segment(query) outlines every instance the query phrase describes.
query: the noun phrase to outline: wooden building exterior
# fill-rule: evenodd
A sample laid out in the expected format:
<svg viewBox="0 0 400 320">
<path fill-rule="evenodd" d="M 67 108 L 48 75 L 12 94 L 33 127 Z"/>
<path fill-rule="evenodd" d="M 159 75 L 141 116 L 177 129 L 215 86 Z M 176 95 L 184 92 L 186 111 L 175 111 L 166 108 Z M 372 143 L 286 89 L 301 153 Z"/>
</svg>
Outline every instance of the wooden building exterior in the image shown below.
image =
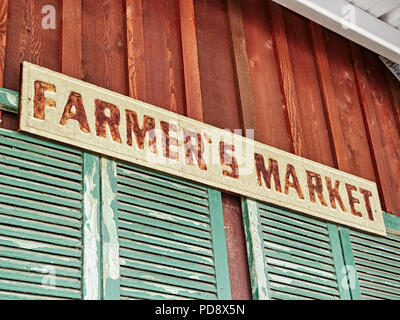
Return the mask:
<svg viewBox="0 0 400 320">
<path fill-rule="evenodd" d="M 400 212 L 400 84 L 376 54 L 269 0 L 24 0 L 0 0 L 0 87 L 19 93 L 21 62 L 27 61 L 65 74 L 223 129 L 255 129 L 255 140 L 377 183 L 381 202 L 389 228 L 398 231 Z M 258 202 L 257 209 L 266 235 L 271 227 L 271 238 L 261 239 L 267 251 L 274 243 L 294 243 L 304 236 L 315 242 L 316 249 L 305 254 L 299 261 L 309 255 L 316 255 L 327 246 L 332 249 L 330 256 L 343 255 L 346 267 L 351 261 L 368 260 L 370 265 L 358 268 L 357 286 L 341 293 L 340 276 L 342 270 L 333 270 L 322 252 L 312 265 L 303 264 L 305 274 L 332 273 L 322 280 L 311 280 L 307 286 L 307 276 L 297 277 L 302 268 L 286 272 L 283 265 L 273 265 L 275 260 L 284 259 L 289 266 L 294 260 L 266 254 L 267 264 L 271 259 L 267 292 L 268 298 L 361 298 L 374 297 L 400 299 L 400 238 L 394 231 L 386 240 L 335 226 L 338 237 L 334 246 L 330 227 L 323 222 L 299 215 L 297 224 L 282 210 Z M 262 285 L 255 283 L 254 272 L 246 246 L 246 218 L 249 204 L 239 196 L 222 191 L 220 195 L 223 215 L 230 288 L 230 299 L 263 298 Z M 19 292 L 17 282 L 30 281 L 28 270 L 14 283 L 7 260 L 18 257 L 4 254 L 9 248 L 6 242 L 0 242 L 0 297 L 37 297 L 42 291 Z M 0 114 L 1 126 L 0 136 L 27 142 L 14 133 L 18 128 L 18 114 L 2 110 Z M 56 9 L 56 29 L 44 29 L 42 8 L 48 4 Z M 13 221 L 0 209 L 0 241 L 11 235 Z M 353 248 L 353 253 L 338 253 L 333 247 L 347 237 Z M 78 165 L 86 160 L 74 151 L 60 150 L 72 154 L 64 160 Z M 211 201 L 214 193 L 203 188 L 199 191 L 204 195 L 204 205 Z M 0 180 L 0 208 L 10 208 L 12 204 L 5 202 Z M 66 267 L 62 276 L 73 280 L 80 277 L 68 273 L 72 267 Z M 304 228 L 304 235 L 290 234 L 290 227 L 299 230 Z M 206 290 L 212 281 L 205 277 L 200 283 Z M 315 287 L 315 294 L 305 293 L 302 286 Z M 5 177 L 4 163 L 0 161 L 0 179 Z M 79 218 L 68 219 L 72 227 L 79 222 Z M 285 279 L 300 280 L 293 287 Z M 193 297 L 207 298 L 216 296 L 210 293 Z M 133 170 L 121 165 L 118 172 Z M 320 227 L 321 233 L 307 234 Z M 278 235 L 272 232 L 275 227 L 282 231 Z M 71 242 L 79 239 L 79 235 L 71 236 Z M 376 275 L 368 273 L 376 265 Z M 176 297 L 165 293 L 159 297 Z M 31 228 L 26 224 L 17 228 Z M 79 298 L 79 294 L 65 297 Z M 204 268 L 200 260 L 198 268 Z M 279 289 L 286 285 L 289 289 Z"/>
</svg>

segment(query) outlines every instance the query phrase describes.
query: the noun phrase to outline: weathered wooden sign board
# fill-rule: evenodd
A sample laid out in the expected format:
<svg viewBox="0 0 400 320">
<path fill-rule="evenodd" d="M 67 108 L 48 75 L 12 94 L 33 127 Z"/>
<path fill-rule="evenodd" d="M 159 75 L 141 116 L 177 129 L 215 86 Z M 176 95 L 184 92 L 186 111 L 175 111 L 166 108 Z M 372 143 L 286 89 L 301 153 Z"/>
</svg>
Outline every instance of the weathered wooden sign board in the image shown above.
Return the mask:
<svg viewBox="0 0 400 320">
<path fill-rule="evenodd" d="M 221 189 L 302 212 L 329 221 L 345 225 L 380 235 L 386 234 L 377 188 L 375 183 L 340 171 L 234 134 L 110 91 L 28 63 L 24 63 L 21 103 L 20 130 L 31 133 L 136 164 L 168 173 Z"/>
</svg>

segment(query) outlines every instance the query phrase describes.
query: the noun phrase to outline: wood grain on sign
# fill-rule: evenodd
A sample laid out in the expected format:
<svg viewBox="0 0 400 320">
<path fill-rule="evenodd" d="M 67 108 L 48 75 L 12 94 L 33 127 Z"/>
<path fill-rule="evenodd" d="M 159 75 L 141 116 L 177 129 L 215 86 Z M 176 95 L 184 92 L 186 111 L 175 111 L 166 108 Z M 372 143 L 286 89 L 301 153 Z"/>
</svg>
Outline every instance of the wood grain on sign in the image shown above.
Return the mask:
<svg viewBox="0 0 400 320">
<path fill-rule="evenodd" d="M 385 229 L 376 184 L 372 182 L 297 156 L 189 118 L 156 107 L 72 78 L 29 63 L 24 63 L 20 124 L 21 130 L 73 145 L 88 150 L 192 180 L 206 185 L 299 211 L 312 215 L 318 218 L 354 227 L 363 230 L 384 235 Z"/>
</svg>

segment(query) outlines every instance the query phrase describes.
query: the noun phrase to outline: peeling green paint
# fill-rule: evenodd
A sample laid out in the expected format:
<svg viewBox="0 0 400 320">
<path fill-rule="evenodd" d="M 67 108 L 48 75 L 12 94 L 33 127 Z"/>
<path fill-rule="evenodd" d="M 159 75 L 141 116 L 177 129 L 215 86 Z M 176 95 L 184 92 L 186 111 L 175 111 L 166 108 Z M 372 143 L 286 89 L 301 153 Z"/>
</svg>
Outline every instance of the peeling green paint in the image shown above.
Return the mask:
<svg viewBox="0 0 400 320">
<path fill-rule="evenodd" d="M 260 235 L 261 234 L 258 209 L 257 208 L 257 202 L 253 200 L 242 198 L 242 206 L 246 240 L 246 244 L 249 260 L 249 268 L 253 299 L 258 300 L 269 300 L 270 296 L 266 272 L 267 268 L 267 262 L 264 253 L 263 240 Z"/>
<path fill-rule="evenodd" d="M 108 299 L 115 300 L 120 298 L 120 261 L 119 256 L 118 227 L 118 220 L 117 185 L 116 176 L 117 178 L 116 163 L 113 161 L 103 157 L 100 159 L 101 173 L 101 200 L 102 222 L 102 234 L 103 240 L 102 244 L 103 248 L 103 293 L 104 299 Z"/>
<path fill-rule="evenodd" d="M 83 239 L 84 248 L 83 255 L 83 277 L 84 283 L 83 298 L 86 300 L 97 300 L 101 298 L 101 278 L 100 261 L 101 257 L 100 230 L 99 220 L 100 216 L 100 206 L 99 201 L 100 197 L 99 174 L 99 157 L 85 153 L 84 160 L 84 176 L 83 215 Z"/>
</svg>

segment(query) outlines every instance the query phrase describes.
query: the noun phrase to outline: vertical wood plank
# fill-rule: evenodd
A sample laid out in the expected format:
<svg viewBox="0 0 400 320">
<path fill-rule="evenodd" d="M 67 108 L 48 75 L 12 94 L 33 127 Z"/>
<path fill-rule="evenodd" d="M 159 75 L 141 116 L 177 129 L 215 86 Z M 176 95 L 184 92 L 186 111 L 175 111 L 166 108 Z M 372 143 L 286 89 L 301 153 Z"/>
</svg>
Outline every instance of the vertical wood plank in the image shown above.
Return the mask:
<svg viewBox="0 0 400 320">
<path fill-rule="evenodd" d="M 8 0 L 4 0 L 0 2 L 0 87 L 3 87 L 4 74 L 5 56 L 6 45 L 7 33 L 7 28 L 8 6 Z M 0 110 L 0 126 L 1 128 L 2 116 L 2 110 Z"/>
<path fill-rule="evenodd" d="M 0 87 L 3 87 L 4 74 L 5 58 L 6 45 L 7 35 L 7 28 L 8 6 L 8 0 L 2 0 L 0 3 Z M 0 114 L 1 116 L 1 112 L 0 110 Z"/>
<path fill-rule="evenodd" d="M 210 217 L 213 247 L 215 266 L 218 299 L 223 300 L 231 300 L 231 291 L 229 275 L 229 271 L 228 260 L 225 236 L 224 223 L 222 204 L 221 193 L 214 189 L 208 188 Z"/>
<path fill-rule="evenodd" d="M 200 79 L 201 83 L 204 122 L 220 128 L 237 129 L 241 129 L 240 111 L 237 96 L 235 74 L 232 58 L 231 49 L 231 38 L 229 32 L 229 25 L 227 13 L 226 0 L 199 0 L 195 2 L 195 8 L 196 30 L 198 43 Z"/>
<path fill-rule="evenodd" d="M 180 24 L 179 0 L 161 0 L 157 1 L 147 0 L 143 0 L 143 19 L 144 41 L 145 61 L 146 88 L 147 92 L 146 102 L 182 115 L 186 114 L 185 107 L 185 87 L 183 66 L 182 47 Z"/>
<path fill-rule="evenodd" d="M 98 156 L 85 152 L 84 155 L 83 172 L 84 176 L 83 195 L 83 282 L 83 299 L 88 300 L 100 300 L 102 296 L 102 281 L 101 277 L 102 273 L 101 254 L 101 206 L 100 201 L 101 197 L 100 192 L 100 165 Z"/>
<path fill-rule="evenodd" d="M 320 85 L 332 143 L 332 147 L 338 169 L 360 176 L 366 179 L 374 181 L 376 180 L 366 131 L 363 119 L 361 107 L 358 96 L 356 81 L 354 75 L 350 53 L 347 40 L 331 32 L 310 21 L 315 57 L 317 66 Z"/>
<path fill-rule="evenodd" d="M 203 121 L 203 108 L 202 101 L 198 55 L 195 14 L 193 0 L 179 0 L 181 33 L 183 58 L 184 75 L 186 99 L 186 115 L 191 118 L 195 119 L 199 121 Z"/>
<path fill-rule="evenodd" d="M 250 73 L 246 48 L 246 44 L 243 26 L 241 0 L 227 0 L 227 4 L 230 30 L 233 53 L 233 58 L 236 75 L 238 96 L 242 126 L 243 129 L 256 129 L 254 102 L 250 77 Z M 255 131 L 255 139 L 257 140 L 258 133 Z"/>
<path fill-rule="evenodd" d="M 143 12 L 143 0 L 126 0 L 126 25 L 127 47 L 127 57 L 129 96 L 139 100 L 146 101 L 147 97 L 146 90 L 145 57 L 144 48 Z"/>
<path fill-rule="evenodd" d="M 126 54 L 126 42 L 125 19 L 125 0 L 107 0 L 103 1 L 91 0 L 82 0 L 82 58 L 83 80 L 125 95 L 128 95 L 128 90 Z"/>
<path fill-rule="evenodd" d="M 272 36 L 267 14 L 267 6 L 266 1 L 252 0 L 242 1 L 242 12 L 243 23 L 250 74 L 250 79 L 253 93 L 255 113 L 255 129 L 257 141 L 289 152 L 293 152 L 289 129 L 283 104 L 277 67 Z"/>
<path fill-rule="evenodd" d="M 239 197 L 233 197 L 232 195 L 222 194 L 222 200 L 225 230 L 229 267 L 229 273 L 231 284 L 232 300 L 250 300 L 252 297 L 247 254 L 246 245 L 246 241 L 244 234 L 243 220 L 241 206 L 241 201 Z"/>
<path fill-rule="evenodd" d="M 103 298 L 106 300 L 120 300 L 120 271 L 119 252 L 118 229 L 118 214 L 117 191 L 117 173 L 116 162 L 107 158 L 101 157 L 100 159 L 101 181 L 101 206 L 102 220 L 101 224 L 102 236 L 102 258 Z"/>
<path fill-rule="evenodd" d="M 366 125 L 376 172 L 378 185 L 384 210 L 389 213 L 400 215 L 400 133 L 398 129 L 388 90 L 385 84 L 385 80 L 383 72 L 383 66 L 376 55 L 352 43 L 350 43 L 354 63 L 354 67 L 357 80 L 359 93 L 362 104 L 364 120 Z"/>
<path fill-rule="evenodd" d="M 62 47 L 61 51 L 61 69 L 64 74 L 78 79 L 82 79 L 82 0 L 61 0 L 62 16 L 62 32 L 61 43 Z"/>
<path fill-rule="evenodd" d="M 391 73 L 389 69 L 385 68 L 384 72 L 387 80 L 388 88 L 390 92 L 390 96 L 393 107 L 396 120 L 399 131 L 400 131 L 400 83 L 398 79 Z"/>
<path fill-rule="evenodd" d="M 295 153 L 303 157 L 334 167 L 335 163 L 333 157 L 320 89 L 317 70 L 315 63 L 309 23 L 306 19 L 270 1 L 270 17 L 273 27 L 273 31 L 277 53 L 277 59 L 279 63 L 282 76 L 281 78 L 284 94 L 286 98 L 286 106 L 291 130 Z"/>
<path fill-rule="evenodd" d="M 59 0 L 28 0 L 24 1 L 8 1 L 7 34 L 7 44 L 5 52 L 4 79 L 3 84 L 5 88 L 15 91 L 20 91 L 20 66 L 23 61 L 31 62 L 55 71 L 60 71 L 61 27 L 61 18 L 57 14 L 61 12 Z M 55 9 L 56 15 L 56 24 L 55 29 L 43 29 L 42 22 L 46 14 L 42 14 L 42 9 L 46 6 L 51 6 Z M 19 123 L 17 115 L 6 112 L 2 114 L 2 120 L 1 127 L 17 131 Z"/>
</svg>

